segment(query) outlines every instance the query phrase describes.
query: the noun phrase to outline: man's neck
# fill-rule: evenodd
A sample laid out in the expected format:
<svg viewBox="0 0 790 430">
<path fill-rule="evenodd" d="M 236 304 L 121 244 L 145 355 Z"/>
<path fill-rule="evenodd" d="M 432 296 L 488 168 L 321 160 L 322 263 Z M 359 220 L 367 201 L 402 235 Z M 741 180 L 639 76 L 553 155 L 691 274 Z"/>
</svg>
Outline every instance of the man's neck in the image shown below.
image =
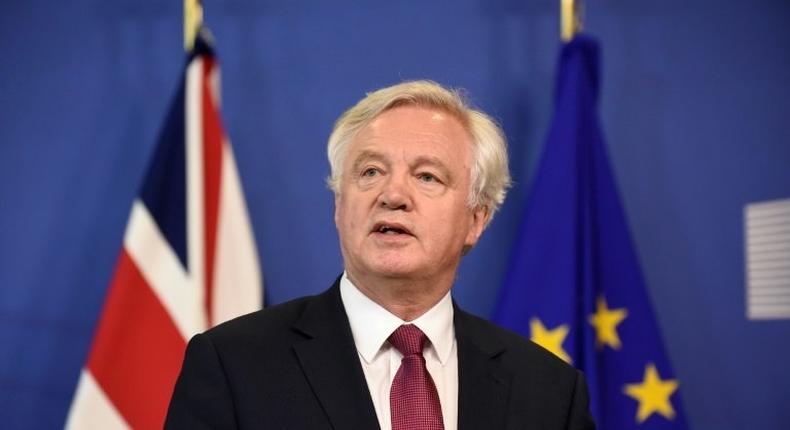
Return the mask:
<svg viewBox="0 0 790 430">
<path fill-rule="evenodd" d="M 356 288 L 367 297 L 404 321 L 412 321 L 423 315 L 441 300 L 450 289 L 454 278 L 444 279 L 410 279 L 361 276 L 354 274 L 347 270 L 348 277 Z"/>
</svg>

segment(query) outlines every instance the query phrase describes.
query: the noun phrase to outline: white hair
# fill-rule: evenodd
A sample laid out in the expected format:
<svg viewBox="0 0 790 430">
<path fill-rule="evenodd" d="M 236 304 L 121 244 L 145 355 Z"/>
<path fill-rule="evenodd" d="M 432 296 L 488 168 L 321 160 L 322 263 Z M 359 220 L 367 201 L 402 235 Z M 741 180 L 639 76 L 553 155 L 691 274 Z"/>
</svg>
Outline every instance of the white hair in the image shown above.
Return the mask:
<svg viewBox="0 0 790 430">
<path fill-rule="evenodd" d="M 336 194 L 340 192 L 340 183 L 342 176 L 342 167 L 350 144 L 358 132 L 379 115 L 386 111 L 400 106 L 409 105 L 435 108 L 446 112 L 457 118 L 472 137 L 474 161 L 471 170 L 471 184 L 467 201 L 470 208 L 482 206 L 487 207 L 490 215 L 489 222 L 504 200 L 508 188 L 511 182 L 508 166 L 508 159 L 505 136 L 501 128 L 488 115 L 471 107 L 467 102 L 459 90 L 445 88 L 433 81 L 420 80 L 406 82 L 381 89 L 368 94 L 354 106 L 342 114 L 336 122 L 328 141 L 327 152 L 331 170 L 331 174 L 327 181 L 328 185 Z"/>
</svg>

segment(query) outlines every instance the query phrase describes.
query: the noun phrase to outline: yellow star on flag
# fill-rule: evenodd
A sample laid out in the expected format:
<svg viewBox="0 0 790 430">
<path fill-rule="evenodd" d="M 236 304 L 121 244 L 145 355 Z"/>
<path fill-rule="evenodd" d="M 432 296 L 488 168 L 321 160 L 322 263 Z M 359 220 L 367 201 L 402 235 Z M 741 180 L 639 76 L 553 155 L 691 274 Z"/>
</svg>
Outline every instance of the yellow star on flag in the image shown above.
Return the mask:
<svg viewBox="0 0 790 430">
<path fill-rule="evenodd" d="M 670 401 L 670 396 L 678 389 L 678 381 L 673 379 L 661 380 L 657 370 L 653 362 L 646 365 L 643 382 L 642 383 L 632 384 L 626 384 L 623 389 L 624 393 L 638 401 L 639 405 L 636 418 L 638 423 L 642 423 L 654 413 L 658 413 L 668 419 L 673 419 L 675 416 L 675 412 Z"/>
<path fill-rule="evenodd" d="M 589 321 L 596 331 L 596 344 L 599 349 L 606 345 L 611 347 L 616 350 L 620 348 L 621 344 L 617 331 L 617 326 L 627 317 L 628 313 L 625 308 L 609 309 L 605 297 L 601 295 L 597 298 L 596 312 L 589 317 Z"/>
<path fill-rule="evenodd" d="M 563 324 L 549 331 L 537 317 L 530 320 L 531 340 L 537 343 L 568 363 L 572 362 L 571 358 L 568 353 L 564 350 L 562 344 L 567 336 L 569 329 L 567 324 Z"/>
</svg>

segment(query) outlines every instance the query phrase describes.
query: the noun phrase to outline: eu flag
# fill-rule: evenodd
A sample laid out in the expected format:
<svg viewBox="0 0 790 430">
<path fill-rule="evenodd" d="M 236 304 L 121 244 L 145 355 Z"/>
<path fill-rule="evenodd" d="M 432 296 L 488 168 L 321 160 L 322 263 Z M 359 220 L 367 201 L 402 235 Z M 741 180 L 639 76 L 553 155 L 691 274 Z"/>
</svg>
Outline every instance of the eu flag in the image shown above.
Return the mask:
<svg viewBox="0 0 790 430">
<path fill-rule="evenodd" d="M 647 293 L 607 155 L 597 111 L 600 84 L 598 43 L 588 36 L 579 35 L 562 47 L 555 91 L 554 116 L 514 249 L 511 262 L 493 319 L 533 340 L 586 373 L 591 396 L 591 409 L 599 428 L 607 430 L 634 429 L 687 429 L 679 394 L 682 384 L 676 377 L 667 358 Z"/>
</svg>

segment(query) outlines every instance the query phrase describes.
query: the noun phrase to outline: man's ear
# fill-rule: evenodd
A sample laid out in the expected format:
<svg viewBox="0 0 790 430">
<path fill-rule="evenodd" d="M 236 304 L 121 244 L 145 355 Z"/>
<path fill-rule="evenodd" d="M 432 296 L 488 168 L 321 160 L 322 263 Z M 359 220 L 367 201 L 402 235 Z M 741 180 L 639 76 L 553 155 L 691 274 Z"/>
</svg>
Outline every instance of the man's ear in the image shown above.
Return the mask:
<svg viewBox="0 0 790 430">
<path fill-rule="evenodd" d="M 339 215 L 338 213 L 340 205 L 340 193 L 336 191 L 333 191 L 334 195 L 334 204 L 335 208 L 334 213 L 334 221 L 337 229 L 338 223 L 338 219 Z"/>
<path fill-rule="evenodd" d="M 478 205 L 472 212 L 472 221 L 464 244 L 463 255 L 465 255 L 475 246 L 483 232 L 491 216 L 491 212 L 488 205 Z"/>
</svg>

